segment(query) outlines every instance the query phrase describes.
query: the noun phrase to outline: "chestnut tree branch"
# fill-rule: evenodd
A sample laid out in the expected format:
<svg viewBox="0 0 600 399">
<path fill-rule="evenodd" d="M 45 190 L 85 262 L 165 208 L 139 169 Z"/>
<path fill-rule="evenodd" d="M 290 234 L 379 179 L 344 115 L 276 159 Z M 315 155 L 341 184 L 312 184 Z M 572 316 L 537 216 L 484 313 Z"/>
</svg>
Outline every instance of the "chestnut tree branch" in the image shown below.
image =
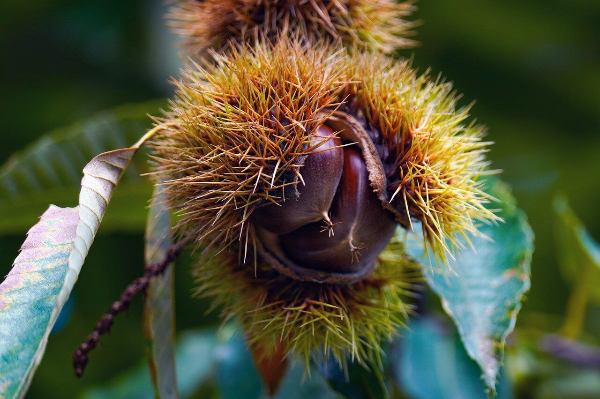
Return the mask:
<svg viewBox="0 0 600 399">
<path fill-rule="evenodd" d="M 101 336 L 109 331 L 113 324 L 115 316 L 127 310 L 136 294 L 147 289 L 148 285 L 152 278 L 162 275 L 170 264 L 180 255 L 186 244 L 190 241 L 191 235 L 188 235 L 175 244 L 171 245 L 168 249 L 165 257 L 162 261 L 147 266 L 144 275 L 138 278 L 128 285 L 121 295 L 118 301 L 114 302 L 110 308 L 98 321 L 93 331 L 87 338 L 85 342 L 80 345 L 73 355 L 73 363 L 74 371 L 77 377 L 82 377 L 88 362 L 88 355 L 97 345 Z"/>
</svg>

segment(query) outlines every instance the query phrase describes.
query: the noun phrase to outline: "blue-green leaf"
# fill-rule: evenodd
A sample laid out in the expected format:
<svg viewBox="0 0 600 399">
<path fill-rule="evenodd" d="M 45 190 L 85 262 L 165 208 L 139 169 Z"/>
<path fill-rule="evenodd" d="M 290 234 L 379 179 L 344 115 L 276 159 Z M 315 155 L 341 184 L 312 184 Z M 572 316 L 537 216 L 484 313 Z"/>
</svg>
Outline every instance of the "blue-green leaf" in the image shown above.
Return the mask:
<svg viewBox="0 0 600 399">
<path fill-rule="evenodd" d="M 521 304 L 522 297 L 530 289 L 530 265 L 533 249 L 533 233 L 527 222 L 525 214 L 515 206 L 515 202 L 506 185 L 497 180 L 490 180 L 490 193 L 501 201 L 501 211 L 497 214 L 504 219 L 504 223 L 481 226 L 481 232 L 487 237 L 476 237 L 472 239 L 473 246 L 458 253 L 455 260 L 450 261 L 451 270 L 442 266 L 425 266 L 423 270 L 429 286 L 441 297 L 443 308 L 455 322 L 468 354 L 479 364 L 487 387 L 493 395 L 503 355 L 506 336 L 513 330 Z M 422 254 L 421 240 L 408 239 L 407 250 L 428 265 L 427 257 Z"/>
<path fill-rule="evenodd" d="M 395 379 L 400 389 L 412 399 L 485 399 L 484 383 L 479 376 L 479 367 L 467 354 L 459 338 L 454 329 L 431 317 L 413 320 L 396 348 L 396 360 Z M 507 399 L 512 398 L 511 388 L 508 379 L 503 374 L 500 379 L 499 394 L 499 399 Z"/>
<path fill-rule="evenodd" d="M 0 286 L 0 398 L 16 398 L 24 395 L 45 348 L 47 338 L 64 303 L 58 303 L 59 295 L 64 288 L 70 254 L 73 250 L 78 221 L 78 208 L 59 208 L 52 205 L 42 216 L 39 223 L 31 228 L 11 271 Z"/>
<path fill-rule="evenodd" d="M 146 292 L 144 317 L 146 334 L 150 342 L 149 360 L 151 373 L 157 396 L 163 399 L 178 398 L 176 374 L 174 336 L 175 332 L 174 305 L 173 269 L 171 264 L 162 276 L 155 277 L 149 284 Z M 159 195 L 154 197 L 149 213 L 145 239 L 145 257 L 146 265 L 152 265 L 165 259 L 171 242 L 171 233 L 170 214 L 163 204 L 164 198 Z"/>
<path fill-rule="evenodd" d="M 224 344 L 219 346 L 215 352 L 216 366 L 216 381 L 221 399 L 233 399 L 242 397 L 249 399 L 258 399 L 261 395 L 263 388 L 259 374 L 254 364 L 250 353 L 246 346 L 244 338 L 238 333 L 234 335 L 231 339 Z"/>
<path fill-rule="evenodd" d="M 355 362 L 348 361 L 346 372 L 337 362 L 331 360 L 320 367 L 321 373 L 331 388 L 345 397 L 349 399 L 381 399 L 388 398 L 388 394 L 383 374 L 375 370 L 368 370 L 363 366 Z"/>
<path fill-rule="evenodd" d="M 115 188 L 132 158 L 146 137 L 131 147 L 99 154 L 84 167 L 78 208 L 59 208 L 52 205 L 31 230 L 11 271 L 0 287 L 0 398 L 20 398 L 24 396 L 44 353 L 48 337 L 60 312 L 69 296 L 93 241 Z"/>
<path fill-rule="evenodd" d="M 176 361 L 178 365 L 177 374 L 178 388 L 181 398 L 190 398 L 197 392 L 200 386 L 208 381 L 214 374 L 215 361 L 214 356 L 215 350 L 218 346 L 215 329 L 203 329 L 199 330 L 186 332 L 179 337 L 176 352 Z M 144 362 L 134 369 L 118 377 L 106 386 L 92 389 L 82 395 L 81 399 L 154 399 L 155 395 L 152 386 L 151 377 L 146 363 Z"/>
<path fill-rule="evenodd" d="M 262 384 L 260 376 L 253 362 L 251 352 L 247 349 L 245 339 L 238 333 L 225 343 L 219 346 L 215 352 L 217 382 L 220 399 L 235 399 L 239 398 L 252 399 L 302 399 L 306 398 L 315 399 L 325 399 L 344 398 L 330 388 L 326 381 L 317 370 L 312 369 L 310 376 L 305 374 L 305 364 L 301 361 L 291 361 L 290 367 L 282 381 L 277 392 L 271 397 L 267 396 L 267 388 Z"/>
<path fill-rule="evenodd" d="M 233 326 L 226 326 L 217 332 L 213 329 L 204 329 L 185 333 L 178 340 L 176 354 L 178 386 L 181 398 L 206 397 L 199 389 L 212 386 L 219 389 L 219 398 L 267 399 L 266 390 L 254 365 L 251 354 L 247 349 L 245 341 L 239 333 L 235 334 Z M 138 367 L 118 377 L 107 386 L 93 389 L 85 393 L 80 399 L 153 399 L 154 395 L 150 374 L 147 367 L 141 363 Z M 313 369 L 311 378 L 304 375 L 304 363 L 298 362 L 288 372 L 282 382 L 279 390 L 271 399 L 334 399 L 342 397 L 331 390 L 325 380 Z"/>
<path fill-rule="evenodd" d="M 303 362 L 298 361 L 292 365 L 284 378 L 278 391 L 271 399 L 303 399 L 307 398 L 314 399 L 342 399 L 346 397 L 333 390 L 317 370 L 311 370 L 310 376 L 305 376 L 305 368 Z"/>
</svg>

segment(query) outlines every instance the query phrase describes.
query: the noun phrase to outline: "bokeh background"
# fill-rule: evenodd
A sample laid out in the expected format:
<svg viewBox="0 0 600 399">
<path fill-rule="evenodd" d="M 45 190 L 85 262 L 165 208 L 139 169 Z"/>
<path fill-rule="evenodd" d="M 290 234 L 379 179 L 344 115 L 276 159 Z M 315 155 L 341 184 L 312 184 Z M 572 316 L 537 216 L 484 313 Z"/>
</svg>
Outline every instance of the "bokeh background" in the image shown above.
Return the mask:
<svg viewBox="0 0 600 399">
<path fill-rule="evenodd" d="M 495 168 L 503 169 L 503 179 L 510 184 L 521 208 L 525 209 L 537 238 L 532 267 L 532 286 L 517 324 L 562 317 L 569 291 L 557 267 L 553 228 L 552 197 L 564 192 L 594 238 L 600 240 L 600 2 L 596 0 L 485 0 L 420 0 L 416 17 L 424 23 L 417 30 L 422 46 L 399 55 L 414 58 L 414 66 L 453 81 L 464 105 L 476 100 L 472 115 L 490 128 L 488 138 L 495 142 L 490 157 Z M 163 16 L 168 7 L 162 0 L 37 0 L 33 2 L 3 0 L 0 4 L 0 164 L 45 133 L 120 105 L 167 98 L 173 91 L 168 78 L 176 76 L 181 63 L 174 38 L 165 27 Z M 71 398 L 92 387 L 102 384 L 142 361 L 146 345 L 141 332 L 141 301 L 138 297 L 127 317 L 120 317 L 110 335 L 103 340 L 102 348 L 93 353 L 87 375 L 79 381 L 72 374 L 70 360 L 73 351 L 123 288 L 143 270 L 143 232 L 132 229 L 126 233 L 101 230 L 73 293 L 73 309 L 69 325 L 50 340 L 46 356 L 32 384 L 29 398 Z M 205 315 L 206 303 L 190 297 L 194 286 L 186 262 L 177 267 L 177 327 L 181 330 L 216 323 L 218 314 Z M 0 235 L 0 275 L 6 275 L 24 237 L 25 230 Z M 600 310 L 591 307 L 585 332 L 600 339 Z M 75 197 L 56 205 L 75 206 Z M 145 207 L 141 201 L 130 206 Z"/>
</svg>

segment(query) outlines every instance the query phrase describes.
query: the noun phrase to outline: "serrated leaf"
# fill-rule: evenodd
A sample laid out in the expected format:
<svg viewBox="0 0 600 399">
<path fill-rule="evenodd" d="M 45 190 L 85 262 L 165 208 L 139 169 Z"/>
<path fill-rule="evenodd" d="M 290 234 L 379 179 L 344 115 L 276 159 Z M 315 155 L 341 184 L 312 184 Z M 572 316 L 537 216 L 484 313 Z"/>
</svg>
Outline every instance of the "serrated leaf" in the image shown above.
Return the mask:
<svg viewBox="0 0 600 399">
<path fill-rule="evenodd" d="M 497 180 L 490 180 L 490 193 L 501 201 L 501 211 L 497 214 L 504 219 L 504 223 L 481 226 L 480 230 L 487 237 L 476 237 L 472 239 L 473 246 L 458 253 L 455 260 L 450 261 L 451 271 L 447 267 L 435 265 L 423 267 L 423 271 L 430 287 L 440 296 L 444 309 L 455 322 L 468 354 L 479 364 L 487 387 L 493 395 L 500 366 L 502 360 L 506 336 L 513 330 L 521 304 L 522 297 L 530 289 L 530 263 L 533 251 L 533 234 L 524 213 L 515 206 L 515 202 L 506 185 Z M 407 251 L 425 264 L 429 265 L 428 256 L 423 256 L 421 240 L 409 239 L 407 243 Z"/>
<path fill-rule="evenodd" d="M 412 321 L 408 330 L 402 331 L 404 335 L 399 342 L 394 353 L 395 361 L 395 380 L 401 390 L 413 399 L 485 399 L 484 383 L 479 376 L 478 366 L 467 354 L 455 330 L 432 317 L 424 317 Z M 507 399 L 512 398 L 511 388 L 507 377 L 503 376 L 500 380 L 499 399 Z"/>
<path fill-rule="evenodd" d="M 151 280 L 146 291 L 144 317 L 146 335 L 150 342 L 149 361 L 152 380 L 158 397 L 162 399 L 178 398 L 176 375 L 174 335 L 175 333 L 173 271 L 172 265 L 169 265 L 164 274 Z M 149 213 L 145 238 L 145 257 L 146 265 L 152 265 L 165 259 L 171 242 L 171 233 L 170 212 L 162 205 L 164 198 L 160 195 L 154 197 Z M 154 189 L 156 195 L 158 189 Z"/>
<path fill-rule="evenodd" d="M 39 223 L 31 228 L 11 271 L 0 286 L 0 398 L 13 398 L 22 397 L 30 382 L 34 371 L 45 348 L 47 338 L 63 304 L 57 304 L 57 298 L 64 287 L 69 258 L 74 246 L 78 220 L 78 208 L 59 208 L 52 205 L 42 216 Z"/>
<path fill-rule="evenodd" d="M 146 138 L 145 136 L 132 147 L 108 152 L 96 156 L 84 167 L 78 208 L 59 208 L 52 205 L 39 221 L 31 230 L 11 271 L 0 287 L 0 398 L 20 398 L 24 396 L 44 353 L 48 337 L 59 314 L 70 294 L 99 227 L 115 188 L 137 150 Z"/>
<path fill-rule="evenodd" d="M 600 246 L 593 238 L 569 206 L 566 198 L 559 196 L 554 199 L 554 209 L 557 219 L 555 234 L 558 245 L 559 265 L 564 276 L 572 286 L 585 289 L 589 299 L 600 305 Z"/>
<path fill-rule="evenodd" d="M 50 203 L 65 207 L 74 205 L 80 188 L 80 172 L 89 160 L 98 154 L 125 147 L 139 139 L 151 125 L 147 113 L 155 113 L 164 102 L 159 100 L 147 103 L 124 106 L 100 113 L 96 116 L 69 127 L 48 133 L 26 148 L 14 154 L 0 169 L 0 234 L 20 234 L 29 228 Z M 152 191 L 151 184 L 139 175 L 147 171 L 147 161 L 141 158 L 132 164 L 122 179 L 119 190 L 112 201 L 111 211 L 103 222 L 103 231 L 121 230 L 143 232 L 146 220 L 145 204 Z"/>
</svg>

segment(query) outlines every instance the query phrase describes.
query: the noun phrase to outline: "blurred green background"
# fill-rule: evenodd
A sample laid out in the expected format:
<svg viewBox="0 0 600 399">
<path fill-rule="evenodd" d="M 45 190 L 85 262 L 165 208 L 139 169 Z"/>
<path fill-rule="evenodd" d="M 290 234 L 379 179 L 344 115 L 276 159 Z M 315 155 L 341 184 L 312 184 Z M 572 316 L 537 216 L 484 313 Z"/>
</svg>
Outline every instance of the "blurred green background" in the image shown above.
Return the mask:
<svg viewBox="0 0 600 399">
<path fill-rule="evenodd" d="M 563 315 L 568 292 L 557 266 L 553 231 L 552 196 L 563 191 L 595 239 L 600 239 L 600 0 L 594 0 L 505 0 L 501 1 L 463 0 L 421 0 L 417 17 L 424 24 L 417 29 L 421 47 L 401 54 L 414 57 L 414 66 L 453 81 L 457 91 L 464 94 L 463 105 L 477 99 L 472 114 L 489 128 L 488 138 L 496 143 L 490 155 L 494 167 L 504 170 L 503 179 L 510 183 L 521 208 L 525 209 L 537 237 L 532 267 L 532 286 L 517 325 L 538 319 L 540 314 Z M 0 149 L 0 163 L 45 133 L 116 106 L 168 97 L 173 91 L 167 80 L 177 75 L 180 63 L 175 39 L 164 26 L 164 14 L 168 7 L 162 0 L 97 1 L 78 0 L 0 1 L 0 128 L 4 141 Z M 141 361 L 145 345 L 140 325 L 142 303 L 138 298 L 127 317 L 120 318 L 100 349 L 91 355 L 91 364 L 84 378 L 78 381 L 71 372 L 71 354 L 123 288 L 142 272 L 143 252 L 142 232 L 116 233 L 101 230 L 74 291 L 74 308 L 69 326 L 51 338 L 44 361 L 33 382 L 28 398 L 71 398 L 92 386 L 99 385 Z M 216 323 L 218 314 L 205 315 L 206 303 L 191 297 L 193 286 L 186 263 L 177 268 L 177 325 L 180 330 Z M 6 276 L 26 231 L 0 237 L 0 275 Z M 586 333 L 600 337 L 600 310 L 591 308 Z M 56 205 L 75 206 L 77 197 Z"/>
</svg>

